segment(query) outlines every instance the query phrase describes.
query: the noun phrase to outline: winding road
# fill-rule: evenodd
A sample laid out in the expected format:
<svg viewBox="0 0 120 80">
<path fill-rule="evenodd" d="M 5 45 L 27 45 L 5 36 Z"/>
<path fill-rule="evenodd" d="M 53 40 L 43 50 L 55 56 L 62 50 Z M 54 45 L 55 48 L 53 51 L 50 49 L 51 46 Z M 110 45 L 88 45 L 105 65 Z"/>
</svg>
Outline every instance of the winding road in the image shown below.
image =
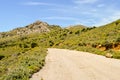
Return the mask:
<svg viewBox="0 0 120 80">
<path fill-rule="evenodd" d="M 48 50 L 48 54 L 46 58 L 46 63 L 42 70 L 34 74 L 30 80 L 120 80 L 120 60 L 115 59 L 107 58 L 103 56 L 92 54 L 91 53 L 75 51 L 71 50 L 61 49 L 49 48 Z"/>
</svg>

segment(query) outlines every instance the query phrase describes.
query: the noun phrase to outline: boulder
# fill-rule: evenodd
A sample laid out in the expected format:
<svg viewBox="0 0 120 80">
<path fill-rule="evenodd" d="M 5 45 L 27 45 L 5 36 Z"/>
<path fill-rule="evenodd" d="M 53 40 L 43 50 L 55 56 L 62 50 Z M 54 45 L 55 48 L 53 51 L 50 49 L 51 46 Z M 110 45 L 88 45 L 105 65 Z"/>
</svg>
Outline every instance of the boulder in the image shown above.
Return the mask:
<svg viewBox="0 0 120 80">
<path fill-rule="evenodd" d="M 111 53 L 107 53 L 104 55 L 108 58 L 113 58 L 113 55 Z"/>
</svg>

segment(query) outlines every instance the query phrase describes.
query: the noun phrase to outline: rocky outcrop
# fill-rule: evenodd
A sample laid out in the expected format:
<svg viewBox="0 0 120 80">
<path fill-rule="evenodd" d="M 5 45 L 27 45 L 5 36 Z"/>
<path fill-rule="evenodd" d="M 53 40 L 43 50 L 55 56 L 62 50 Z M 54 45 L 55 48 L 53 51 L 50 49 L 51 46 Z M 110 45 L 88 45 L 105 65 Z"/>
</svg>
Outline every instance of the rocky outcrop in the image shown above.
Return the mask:
<svg viewBox="0 0 120 80">
<path fill-rule="evenodd" d="M 49 32 L 50 31 L 48 27 L 50 26 L 47 24 L 47 23 L 39 21 L 37 21 L 34 23 L 26 26 L 26 27 L 19 29 L 17 29 L 17 33 L 18 35 L 25 34 L 36 33 Z"/>
<path fill-rule="evenodd" d="M 12 30 L 8 32 L 1 32 L 0 34 L 0 38 L 13 36 L 16 35 L 21 35 L 33 33 L 38 33 L 49 32 L 50 31 L 49 26 L 50 25 L 45 22 L 39 21 L 37 21 L 33 23 L 24 27 L 20 27 Z"/>
</svg>

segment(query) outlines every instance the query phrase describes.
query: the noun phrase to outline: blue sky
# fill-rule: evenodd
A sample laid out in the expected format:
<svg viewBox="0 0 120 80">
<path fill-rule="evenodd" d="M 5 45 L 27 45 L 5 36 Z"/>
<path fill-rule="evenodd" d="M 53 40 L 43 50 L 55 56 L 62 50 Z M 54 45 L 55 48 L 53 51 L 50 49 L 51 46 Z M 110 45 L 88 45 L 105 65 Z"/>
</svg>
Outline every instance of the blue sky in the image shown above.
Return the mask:
<svg viewBox="0 0 120 80">
<path fill-rule="evenodd" d="M 110 22 L 115 20 L 120 19 L 120 8 L 119 6 L 120 0 L 0 0 L 0 32 L 5 31 L 7 31 L 17 27 L 22 27 L 31 23 L 35 22 L 36 20 L 40 20 L 46 22 L 50 24 L 57 24 L 64 27 L 71 25 L 82 24 L 82 25 L 91 26 L 99 26 Z"/>
</svg>

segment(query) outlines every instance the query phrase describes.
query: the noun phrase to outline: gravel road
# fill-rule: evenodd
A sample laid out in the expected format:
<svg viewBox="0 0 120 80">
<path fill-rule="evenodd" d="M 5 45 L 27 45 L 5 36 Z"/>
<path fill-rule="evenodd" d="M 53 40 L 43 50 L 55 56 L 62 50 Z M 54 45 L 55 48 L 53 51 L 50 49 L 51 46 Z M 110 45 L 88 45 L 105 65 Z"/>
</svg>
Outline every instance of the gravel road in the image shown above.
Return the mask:
<svg viewBox="0 0 120 80">
<path fill-rule="evenodd" d="M 74 51 L 70 50 L 62 49 L 49 48 L 48 50 L 48 54 L 46 58 L 46 63 L 42 70 L 34 74 L 30 80 L 120 80 L 120 60 L 107 58 L 103 56 L 93 54 L 85 52 Z"/>
</svg>

